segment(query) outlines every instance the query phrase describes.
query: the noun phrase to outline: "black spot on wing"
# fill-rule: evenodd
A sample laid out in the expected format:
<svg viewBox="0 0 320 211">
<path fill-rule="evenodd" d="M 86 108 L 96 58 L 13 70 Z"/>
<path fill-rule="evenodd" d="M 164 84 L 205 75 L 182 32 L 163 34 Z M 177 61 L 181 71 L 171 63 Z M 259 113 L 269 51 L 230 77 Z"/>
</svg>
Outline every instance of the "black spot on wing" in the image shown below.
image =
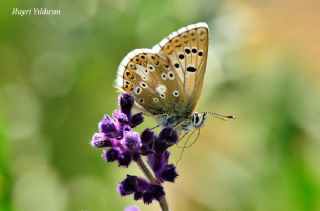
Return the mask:
<svg viewBox="0 0 320 211">
<path fill-rule="evenodd" d="M 188 72 L 196 72 L 198 70 L 196 68 L 192 66 L 188 66 L 187 69 Z"/>
</svg>

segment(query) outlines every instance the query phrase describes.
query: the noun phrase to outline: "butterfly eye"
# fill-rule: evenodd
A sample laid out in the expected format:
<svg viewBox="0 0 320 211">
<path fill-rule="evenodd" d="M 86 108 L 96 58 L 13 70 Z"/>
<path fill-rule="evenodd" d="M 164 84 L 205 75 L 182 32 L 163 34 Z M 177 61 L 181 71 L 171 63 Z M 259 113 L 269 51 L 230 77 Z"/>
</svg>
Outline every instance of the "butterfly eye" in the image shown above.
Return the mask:
<svg viewBox="0 0 320 211">
<path fill-rule="evenodd" d="M 203 51 L 200 50 L 198 53 L 198 56 L 202 57 L 203 55 Z"/>
<path fill-rule="evenodd" d="M 153 66 L 152 65 L 148 65 L 147 67 L 150 71 L 154 71 L 155 70 Z"/>
<path fill-rule="evenodd" d="M 196 54 L 197 53 L 197 49 L 195 48 L 193 48 L 192 51 L 193 54 Z"/>
<path fill-rule="evenodd" d="M 179 68 L 180 67 L 179 63 L 176 63 L 174 64 L 175 68 Z"/>
<path fill-rule="evenodd" d="M 194 125 L 198 125 L 200 121 L 200 119 L 198 113 L 194 113 L 192 119 L 192 123 L 193 121 Z"/>
<path fill-rule="evenodd" d="M 159 101 L 159 99 L 157 98 L 153 98 L 153 101 L 156 103 L 160 102 Z"/>
</svg>

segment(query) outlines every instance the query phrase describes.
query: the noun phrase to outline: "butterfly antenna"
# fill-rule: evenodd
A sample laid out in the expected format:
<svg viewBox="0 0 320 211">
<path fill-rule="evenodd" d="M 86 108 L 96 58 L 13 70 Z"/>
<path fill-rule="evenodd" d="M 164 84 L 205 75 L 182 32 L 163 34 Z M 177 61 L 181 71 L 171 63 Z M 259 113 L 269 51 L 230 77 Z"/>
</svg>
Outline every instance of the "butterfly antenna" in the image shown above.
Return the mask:
<svg viewBox="0 0 320 211">
<path fill-rule="evenodd" d="M 229 119 L 235 119 L 237 118 L 233 115 L 223 115 L 213 112 L 204 112 L 204 115 L 212 115 L 217 118 L 225 121 Z"/>
</svg>

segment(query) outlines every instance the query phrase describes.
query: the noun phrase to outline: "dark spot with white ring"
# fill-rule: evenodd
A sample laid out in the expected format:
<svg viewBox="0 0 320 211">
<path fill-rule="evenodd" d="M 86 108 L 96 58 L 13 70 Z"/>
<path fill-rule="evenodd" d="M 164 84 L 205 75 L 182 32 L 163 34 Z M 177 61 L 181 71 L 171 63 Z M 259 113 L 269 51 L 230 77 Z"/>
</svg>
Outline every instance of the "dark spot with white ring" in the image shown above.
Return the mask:
<svg viewBox="0 0 320 211">
<path fill-rule="evenodd" d="M 166 81 L 167 77 L 166 73 L 162 73 L 161 76 L 164 81 L 165 79 Z"/>
<path fill-rule="evenodd" d="M 185 51 L 185 53 L 190 54 L 191 50 L 190 52 L 190 49 L 186 48 Z"/>
<path fill-rule="evenodd" d="M 192 66 L 188 66 L 190 67 L 187 67 L 187 71 L 190 72 L 196 72 L 198 70 L 194 67 Z"/>
<path fill-rule="evenodd" d="M 203 52 L 201 51 L 199 51 L 198 54 L 201 58 L 203 56 Z"/>
<path fill-rule="evenodd" d="M 179 92 L 176 90 L 172 93 L 174 97 L 179 97 Z"/>
<path fill-rule="evenodd" d="M 144 88 L 148 87 L 147 86 L 147 84 L 143 82 L 142 81 L 141 86 Z"/>
<path fill-rule="evenodd" d="M 179 59 L 182 59 L 180 60 L 184 59 L 185 55 L 184 57 L 184 54 L 179 54 Z"/>
<path fill-rule="evenodd" d="M 176 63 L 173 65 L 177 68 L 179 68 L 180 65 L 177 63 Z"/>
<path fill-rule="evenodd" d="M 197 53 L 197 49 L 195 48 L 193 48 L 192 51 L 192 53 L 195 53 L 193 54 Z"/>
</svg>

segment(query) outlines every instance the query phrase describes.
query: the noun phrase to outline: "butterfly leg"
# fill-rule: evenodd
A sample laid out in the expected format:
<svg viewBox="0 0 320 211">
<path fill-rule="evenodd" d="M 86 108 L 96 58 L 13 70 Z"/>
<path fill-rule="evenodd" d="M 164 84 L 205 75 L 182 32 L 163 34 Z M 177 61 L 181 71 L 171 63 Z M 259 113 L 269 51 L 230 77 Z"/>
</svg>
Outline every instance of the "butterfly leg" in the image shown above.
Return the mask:
<svg viewBox="0 0 320 211">
<path fill-rule="evenodd" d="M 195 129 L 193 129 L 191 133 L 188 137 L 186 141 L 187 142 L 185 142 L 183 147 L 181 147 L 177 145 L 179 147 L 177 148 L 182 148 L 182 151 L 181 151 L 179 159 L 176 161 L 176 165 L 181 161 L 184 151 L 186 148 L 186 146 L 190 138 L 193 134 L 195 131 Z M 183 137 L 187 134 L 186 132 Z"/>
<path fill-rule="evenodd" d="M 157 125 L 149 129 L 152 130 L 153 130 L 161 126 Z"/>
</svg>

